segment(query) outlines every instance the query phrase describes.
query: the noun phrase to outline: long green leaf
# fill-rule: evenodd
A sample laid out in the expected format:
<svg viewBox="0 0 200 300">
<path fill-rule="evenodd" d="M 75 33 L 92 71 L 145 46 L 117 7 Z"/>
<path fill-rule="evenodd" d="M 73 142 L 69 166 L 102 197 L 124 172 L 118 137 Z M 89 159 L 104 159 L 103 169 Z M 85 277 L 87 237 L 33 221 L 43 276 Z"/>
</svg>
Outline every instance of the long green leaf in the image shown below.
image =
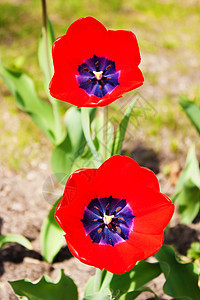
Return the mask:
<svg viewBox="0 0 200 300">
<path fill-rule="evenodd" d="M 160 265 L 157 263 L 150 263 L 145 261 L 141 261 L 136 264 L 136 265 L 132 270 L 122 275 L 113 275 L 113 277 L 110 284 L 110 288 L 114 291 L 114 294 L 117 294 L 118 291 L 120 291 L 120 295 L 122 295 L 128 292 L 130 292 L 138 289 L 160 275 L 161 271 Z"/>
<path fill-rule="evenodd" d="M 52 153 L 51 162 L 52 169 L 54 173 L 58 180 L 64 184 L 71 173 L 73 164 L 74 164 L 76 159 L 80 157 L 84 150 L 86 142 L 82 128 L 81 118 L 81 114 L 80 109 L 74 108 L 76 107 L 71 107 L 67 112 L 65 117 L 65 121 L 67 133 L 65 140 L 59 145 L 55 147 Z M 90 116 L 91 120 L 94 118 L 95 108 L 90 111 Z M 80 168 L 82 167 L 84 166 L 80 166 Z"/>
<path fill-rule="evenodd" d="M 128 293 L 123 295 L 122 297 L 116 299 L 123 300 L 131 300 L 135 299 L 141 294 L 144 292 L 149 292 L 153 294 L 155 299 L 158 300 L 160 299 L 158 297 L 153 290 L 148 287 L 143 287 L 135 291 L 129 292 Z"/>
<path fill-rule="evenodd" d="M 199 211 L 200 207 L 200 195 L 199 182 L 200 178 L 199 171 L 199 166 L 198 161 L 196 157 L 195 150 L 194 146 L 192 146 L 189 151 L 186 161 L 186 165 L 180 177 L 179 178 L 178 183 L 176 189 L 176 193 L 173 197 L 173 200 L 177 202 L 178 203 L 181 220 L 181 223 L 186 224 L 188 224 L 192 222 L 197 215 Z"/>
<path fill-rule="evenodd" d="M 121 154 L 121 151 L 123 143 L 125 136 L 125 135 L 128 125 L 129 120 L 133 109 L 138 99 L 135 99 L 130 105 L 127 109 L 122 120 L 121 121 L 117 130 L 115 136 L 113 144 L 112 155 L 119 154 Z"/>
<path fill-rule="evenodd" d="M 52 47 L 53 43 L 55 40 L 55 36 L 54 32 L 53 27 L 49 19 L 48 18 L 47 27 L 47 37 L 48 45 L 47 49 L 48 53 L 48 57 L 46 57 L 46 52 L 44 44 L 44 30 L 42 30 L 41 36 L 39 41 L 38 54 L 39 63 L 44 75 L 45 81 L 45 89 L 49 89 L 48 88 L 50 77 L 52 77 L 54 68 L 53 69 L 52 51 Z"/>
<path fill-rule="evenodd" d="M 50 95 L 49 88 L 49 84 L 52 77 L 54 68 L 53 69 L 52 50 L 52 46 L 55 39 L 55 35 L 53 29 L 53 27 L 49 19 L 47 17 L 47 28 L 43 27 L 39 43 L 38 53 L 39 63 L 44 75 L 44 86 L 49 100 L 52 106 L 54 118 L 54 128 L 56 135 L 57 140 L 57 144 L 60 144 L 63 140 L 65 136 L 65 134 L 62 125 L 61 118 L 59 101 L 55 99 Z"/>
<path fill-rule="evenodd" d="M 166 279 L 166 281 L 163 287 L 164 292 L 168 295 L 176 299 L 193 300 L 200 300 L 200 290 L 198 286 L 198 270 L 195 264 L 191 263 L 181 264 L 176 258 L 174 251 L 171 247 L 167 246 L 163 246 L 155 255 L 160 263 L 160 267 Z"/>
<path fill-rule="evenodd" d="M 39 98 L 36 93 L 34 85 L 32 79 L 25 74 L 19 72 L 15 72 L 3 66 L 0 60 L 0 75 L 4 80 L 11 92 L 15 97 L 19 108 L 23 110 L 30 115 L 33 120 L 37 125 L 51 141 L 53 144 L 57 144 L 57 138 L 56 133 L 54 127 L 54 118 L 52 109 L 50 105 Z"/>
<path fill-rule="evenodd" d="M 145 261 L 140 261 L 132 270 L 121 275 L 116 275 L 104 270 L 101 273 L 101 282 L 99 288 L 99 293 L 100 295 L 103 291 L 108 292 L 108 290 L 112 291 L 112 295 L 118 299 L 126 299 L 125 295 L 130 292 L 137 291 L 138 295 L 144 290 L 139 291 L 143 286 L 161 274 L 161 269 L 159 263 L 149 263 Z M 88 281 L 85 292 L 85 296 L 89 296 L 93 295 L 93 289 L 95 282 L 95 275 Z"/>
<path fill-rule="evenodd" d="M 0 235 L 0 248 L 1 248 L 5 245 L 9 243 L 16 243 L 21 245 L 25 247 L 26 248 L 31 250 L 32 249 L 32 245 L 28 239 L 23 236 L 15 234 L 9 234 L 5 235 Z"/>
<path fill-rule="evenodd" d="M 190 120 L 197 130 L 200 135 L 200 107 L 199 107 L 192 101 L 191 101 L 185 97 L 180 97 L 179 102 L 184 111 L 187 115 Z"/>
<path fill-rule="evenodd" d="M 195 152 L 195 147 L 196 146 L 192 145 L 188 153 L 186 160 L 186 164 L 184 169 L 180 177 L 179 178 L 178 183 L 176 187 L 176 192 L 179 192 L 182 188 L 185 183 L 189 180 L 191 180 L 195 186 L 196 185 L 198 188 L 200 180 L 199 165 Z"/>
<path fill-rule="evenodd" d="M 14 291 L 17 295 L 21 297 L 25 296 L 29 300 L 78 300 L 78 296 L 77 287 L 74 282 L 71 278 L 65 275 L 63 270 L 61 270 L 61 274 L 59 279 L 58 281 L 54 283 L 50 280 L 48 276 L 43 276 L 38 282 L 34 282 L 32 283 L 29 279 L 25 279 L 17 281 L 10 282 L 11 285 Z"/>
<path fill-rule="evenodd" d="M 95 134 L 94 143 L 96 146 L 97 151 L 100 157 L 102 158 L 105 151 L 104 147 L 105 148 L 106 146 L 106 155 L 105 159 L 107 159 L 112 156 L 111 155 L 113 142 L 114 132 L 114 128 L 111 122 L 108 121 L 107 126 L 107 139 L 106 137 L 107 144 L 105 145 L 103 140 L 104 122 L 103 113 L 100 113 L 95 119 L 92 123 L 92 125 L 91 126 Z"/>
<path fill-rule="evenodd" d="M 93 142 L 91 135 L 90 122 L 89 112 L 88 108 L 82 107 L 81 112 L 81 116 L 82 126 L 85 138 L 90 149 L 93 155 L 95 160 L 96 160 L 99 165 L 102 163 L 102 160 L 96 148 L 94 143 Z"/>
<path fill-rule="evenodd" d="M 195 218 L 197 216 L 200 209 L 200 189 L 189 179 L 183 186 L 181 191 L 177 193 L 174 197 L 174 198 L 178 204 L 178 206 L 182 224 L 190 224 Z"/>
<path fill-rule="evenodd" d="M 44 220 L 42 226 L 40 236 L 41 246 L 41 250 L 43 257 L 47 262 L 51 263 L 61 248 L 63 244 L 63 237 L 64 233 L 56 221 L 54 216 L 56 207 L 58 203 L 61 198 L 59 198 L 52 207 L 48 215 Z"/>
</svg>

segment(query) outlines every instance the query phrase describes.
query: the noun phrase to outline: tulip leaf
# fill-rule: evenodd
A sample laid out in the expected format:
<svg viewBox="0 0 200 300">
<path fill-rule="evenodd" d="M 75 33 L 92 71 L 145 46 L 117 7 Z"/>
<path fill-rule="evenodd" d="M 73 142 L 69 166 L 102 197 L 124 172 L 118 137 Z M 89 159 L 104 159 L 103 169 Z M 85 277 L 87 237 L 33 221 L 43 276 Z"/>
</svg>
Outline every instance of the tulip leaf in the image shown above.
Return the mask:
<svg viewBox="0 0 200 300">
<path fill-rule="evenodd" d="M 54 125 L 54 118 L 52 109 L 50 105 L 38 97 L 35 90 L 34 84 L 31 78 L 25 74 L 19 72 L 15 72 L 3 66 L 0 60 L 0 74 L 7 85 L 10 91 L 15 97 L 19 108 L 23 110 L 30 115 L 30 116 L 36 124 L 51 141 L 53 144 L 57 144 L 57 139 L 55 130 Z"/>
<path fill-rule="evenodd" d="M 155 292 L 148 287 L 143 287 L 135 291 L 129 292 L 128 293 L 123 295 L 122 297 L 116 299 L 123 300 L 132 300 L 137 298 L 141 293 L 145 292 L 149 292 L 154 294 L 154 299 L 159 300 L 158 296 L 155 293 Z"/>
<path fill-rule="evenodd" d="M 100 295 L 105 292 L 106 293 L 110 293 L 111 295 L 111 292 L 109 292 L 109 285 L 112 278 L 113 274 L 105 270 L 105 269 L 101 271 L 101 270 L 98 269 L 97 271 L 99 274 L 100 275 L 98 279 L 100 282 L 98 288 L 98 292 L 94 292 L 95 286 L 96 275 L 90 278 L 88 282 L 87 283 L 85 290 L 84 296 L 86 297 L 97 295 L 99 292 L 99 296 Z M 85 298 L 83 299 L 87 299 L 87 298 Z"/>
<path fill-rule="evenodd" d="M 129 121 L 132 111 L 135 105 L 138 100 L 139 99 L 135 99 L 128 107 L 126 111 L 125 112 L 123 119 L 122 119 L 116 132 L 112 148 L 112 156 L 117 154 L 121 154 L 122 147 L 125 136 Z"/>
<path fill-rule="evenodd" d="M 78 157 L 77 158 L 72 166 L 71 171 L 72 172 L 76 171 L 77 169 L 86 168 L 98 168 L 99 166 L 98 162 L 95 160 L 93 155 L 89 147 L 87 145 L 83 153 L 83 154 Z"/>
<path fill-rule="evenodd" d="M 159 263 L 151 263 L 144 261 L 139 261 L 133 269 L 126 273 L 122 275 L 113 275 L 112 279 L 110 283 L 110 289 L 114 291 L 114 294 L 117 294 L 119 290 L 120 291 L 120 295 L 122 295 L 128 292 L 134 291 L 137 290 L 161 274 L 161 269 Z"/>
<path fill-rule="evenodd" d="M 174 199 L 176 200 L 178 204 L 181 221 L 182 224 L 188 224 L 192 222 L 198 214 L 198 213 L 200 209 L 200 189 L 196 186 L 195 186 L 191 180 L 188 180 L 183 186 L 182 190 L 176 194 Z"/>
<path fill-rule="evenodd" d="M 65 122 L 67 134 L 63 142 L 59 145 L 55 147 L 52 153 L 51 162 L 52 169 L 54 173 L 57 178 L 61 183 L 65 184 L 72 170 L 72 167 L 76 159 L 80 157 L 84 150 L 86 142 L 82 128 L 81 117 L 81 110 L 74 107 L 71 107 L 66 113 L 65 118 Z M 94 119 L 95 109 L 90 109 L 90 119 Z M 80 166 L 81 168 L 84 166 Z"/>
<path fill-rule="evenodd" d="M 112 156 L 111 155 L 113 141 L 114 129 L 112 123 L 108 121 L 107 126 L 107 130 L 106 143 L 105 145 L 104 136 L 104 126 L 105 126 L 104 122 L 104 118 L 102 113 L 96 117 L 91 126 L 94 132 L 95 136 L 94 141 L 95 146 L 96 144 L 97 151 L 102 161 L 103 161 L 103 157 L 103 156 L 106 151 L 106 156 L 104 159 L 105 160 Z"/>
<path fill-rule="evenodd" d="M 90 119 L 89 112 L 88 108 L 82 107 L 81 110 L 81 117 L 82 127 L 84 134 L 85 138 L 90 149 L 92 154 L 93 154 L 95 160 L 97 161 L 98 165 L 101 165 L 102 161 L 102 160 L 96 148 L 91 135 L 91 124 Z"/>
<path fill-rule="evenodd" d="M 133 291 L 138 295 L 144 291 L 143 286 L 161 274 L 161 269 L 159 263 L 151 263 L 144 261 L 139 261 L 133 269 L 126 273 L 121 275 L 116 275 L 104 270 L 101 273 L 101 278 L 99 288 L 99 293 L 106 292 L 109 290 L 116 299 L 124 300 L 127 298 L 124 296 Z M 95 275 L 88 282 L 85 291 L 85 296 L 89 296 L 93 295 L 93 291 L 95 282 Z M 126 299 L 131 299 L 130 297 Z M 132 295 L 134 294 L 129 294 Z M 136 298 L 131 298 L 134 299 Z"/>
<path fill-rule="evenodd" d="M 110 293 L 109 289 L 106 289 L 97 293 L 92 294 L 94 295 L 85 296 L 83 299 L 84 300 L 108 300 L 112 299 L 111 296 L 111 291 Z"/>
<path fill-rule="evenodd" d="M 198 270 L 194 263 L 185 263 L 183 264 L 177 260 L 173 248 L 168 246 L 164 246 L 154 255 L 158 260 L 160 264 L 160 267 L 166 279 L 166 281 L 163 287 L 164 292 L 168 295 L 176 299 L 189 300 L 200 300 L 200 290 L 198 286 Z"/>
<path fill-rule="evenodd" d="M 193 101 L 191 101 L 185 97 L 181 97 L 179 101 L 179 103 L 190 120 L 197 130 L 200 135 L 200 107 L 196 105 Z"/>
<path fill-rule="evenodd" d="M 21 245 L 25 247 L 26 248 L 31 250 L 32 249 L 32 245 L 28 239 L 23 236 L 16 234 L 9 234 L 5 235 L 0 235 L 0 248 L 1 248 L 5 245 L 9 243 L 16 243 Z"/>
<path fill-rule="evenodd" d="M 198 161 L 196 157 L 195 150 L 194 146 L 192 146 L 189 151 L 186 161 L 186 165 L 178 181 L 178 183 L 176 189 L 176 193 L 173 197 L 174 200 L 178 203 L 181 220 L 181 223 L 185 224 L 189 224 L 190 223 L 194 220 L 198 213 L 200 208 L 200 195 L 199 182 L 200 178 L 199 171 L 199 166 Z"/>
<path fill-rule="evenodd" d="M 65 275 L 63 270 L 61 270 L 60 278 L 55 282 L 51 282 L 50 278 L 47 276 L 43 276 L 40 280 L 36 282 L 32 282 L 28 279 L 26 279 L 10 282 L 11 285 L 13 289 L 16 294 L 17 295 L 21 297 L 25 296 L 29 300 L 64 300 L 62 299 L 69 300 L 78 300 L 78 296 L 77 287 L 74 282 L 71 278 Z"/>
<path fill-rule="evenodd" d="M 52 262 L 54 258 L 60 250 L 63 244 L 64 239 L 63 237 L 64 233 L 63 231 L 56 221 L 54 217 L 56 207 L 58 203 L 61 198 L 59 198 L 52 207 L 48 215 L 44 220 L 41 229 L 40 237 L 41 245 L 41 250 L 43 257 L 47 262 L 52 263 Z"/>
<path fill-rule="evenodd" d="M 98 154 L 100 159 L 102 159 L 103 153 L 105 150 L 103 143 L 103 115 L 99 114 L 92 123 L 91 125 L 92 131 L 92 136 L 94 135 L 93 143 Z M 94 156 L 88 146 L 86 146 L 84 151 L 82 155 L 81 155 L 75 160 L 71 170 L 73 172 L 78 169 L 83 168 L 98 168 L 99 166 L 99 162 L 95 160 Z M 107 147 L 107 156 L 110 157 L 111 153 L 111 149 L 113 134 L 113 128 L 112 124 L 108 121 L 107 134 L 107 142 L 108 140 Z"/>
<path fill-rule="evenodd" d="M 44 38 L 45 40 L 45 35 L 44 28 L 42 28 L 42 31 L 41 36 L 39 42 L 38 55 L 39 63 L 44 75 L 45 81 L 45 89 L 48 89 L 48 84 L 49 86 L 50 79 L 53 75 L 54 67 L 53 69 L 52 51 L 52 47 L 53 43 L 55 40 L 55 36 L 54 32 L 53 27 L 49 19 L 47 17 L 47 35 L 48 49 L 45 49 L 45 43 Z M 48 53 L 48 58 L 47 56 Z"/>
<path fill-rule="evenodd" d="M 195 152 L 195 147 L 196 146 L 192 145 L 188 153 L 186 160 L 186 165 L 180 177 L 179 178 L 178 183 L 176 188 L 176 192 L 178 192 L 182 189 L 184 184 L 189 180 L 191 180 L 195 186 L 196 185 L 198 188 L 199 184 L 200 177 L 199 170 L 199 165 Z"/>
</svg>

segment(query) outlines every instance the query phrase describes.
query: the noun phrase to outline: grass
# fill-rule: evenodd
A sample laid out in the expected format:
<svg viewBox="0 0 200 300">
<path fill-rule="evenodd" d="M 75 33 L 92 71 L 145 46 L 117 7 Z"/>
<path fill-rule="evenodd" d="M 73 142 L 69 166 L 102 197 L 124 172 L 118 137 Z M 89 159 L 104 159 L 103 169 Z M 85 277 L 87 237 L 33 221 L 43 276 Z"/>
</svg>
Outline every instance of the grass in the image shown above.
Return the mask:
<svg viewBox="0 0 200 300">
<path fill-rule="evenodd" d="M 192 57 L 196 58 L 196 61 L 200 61 L 200 40 L 198 32 L 200 17 L 200 7 L 197 1 L 179 0 L 175 1 L 143 0 L 97 0 L 93 2 L 89 0 L 57 0 L 53 1 L 47 1 L 49 17 L 53 24 L 56 36 L 63 35 L 72 21 L 80 17 L 90 15 L 100 20 L 107 28 L 132 30 L 136 33 L 144 62 L 147 55 L 151 55 L 155 60 L 155 68 L 148 65 L 141 65 L 145 75 L 145 85 L 142 89 L 148 96 L 148 102 L 143 103 L 143 107 L 136 108 L 132 120 L 135 129 L 140 127 L 146 137 L 146 141 L 153 139 L 155 146 L 159 150 L 161 146 L 160 132 L 167 128 L 171 132 L 169 144 L 170 151 L 177 153 L 182 151 L 178 144 L 179 139 L 185 139 L 188 134 L 191 140 L 195 135 L 193 128 L 189 133 L 184 124 L 191 126 L 177 102 L 178 98 L 167 84 L 163 85 L 159 82 L 162 72 L 156 70 L 160 63 L 160 57 L 168 57 L 172 62 L 172 67 L 167 75 L 170 85 L 175 80 L 179 81 L 179 76 L 194 76 L 194 70 L 198 70 L 199 65 L 192 66 L 186 61 Z M 40 96 L 45 98 L 45 94 L 43 89 L 42 74 L 38 64 L 37 54 L 38 42 L 42 25 L 40 1 L 28 0 L 30 1 L 2 0 L 0 4 L 0 48 L 1 58 L 5 65 L 25 72 L 34 79 L 37 91 Z M 8 96 L 8 91 L 0 78 L 0 88 L 1 92 L 0 101 L 4 103 L 2 107 L 9 115 L 19 119 L 19 128 L 15 131 L 6 129 L 4 122 L 0 121 L 0 134 L 5 137 L 0 146 L 7 150 L 3 158 L 12 169 L 22 168 L 19 162 L 23 160 L 25 149 L 32 144 L 39 144 L 42 135 L 30 119 L 17 109 L 14 98 Z M 197 80 L 188 85 L 188 95 L 196 99 L 198 104 L 200 100 L 200 93 L 197 87 Z M 113 104 L 114 121 L 119 122 L 118 108 Z M 156 94 L 160 91 L 161 98 L 157 99 L 152 94 L 148 94 L 148 89 L 154 89 Z M 13 134 L 15 138 L 11 148 L 9 140 L 12 140 Z M 177 71 L 176 78 L 170 72 L 175 70 Z M 40 153 L 33 150 L 33 156 Z M 33 159 L 30 153 L 29 161 Z M 67 107 L 63 104 L 63 110 Z"/>
</svg>

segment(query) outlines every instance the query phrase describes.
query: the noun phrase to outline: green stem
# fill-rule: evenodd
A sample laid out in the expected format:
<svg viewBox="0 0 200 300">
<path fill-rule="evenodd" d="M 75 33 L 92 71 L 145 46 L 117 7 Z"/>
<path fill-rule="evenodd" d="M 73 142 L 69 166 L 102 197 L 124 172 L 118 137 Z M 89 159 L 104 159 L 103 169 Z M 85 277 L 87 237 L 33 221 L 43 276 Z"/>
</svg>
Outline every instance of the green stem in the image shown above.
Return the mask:
<svg viewBox="0 0 200 300">
<path fill-rule="evenodd" d="M 94 283 L 94 287 L 93 292 L 96 293 L 98 292 L 101 284 L 101 270 L 97 268 L 96 269 L 95 278 Z"/>
<path fill-rule="evenodd" d="M 96 150 L 95 146 L 92 140 L 90 132 L 90 123 L 89 112 L 88 108 L 82 107 L 81 110 L 81 114 L 82 126 L 85 137 L 89 147 L 95 159 L 99 166 L 100 166 L 102 162 L 99 156 L 99 155 Z"/>
<path fill-rule="evenodd" d="M 43 25 L 42 32 L 43 36 L 44 46 L 45 55 L 47 70 L 47 81 L 50 82 L 52 75 L 51 69 L 50 66 L 50 59 L 49 54 L 48 47 L 47 24 L 47 11 L 46 0 L 42 0 L 42 7 Z M 58 135 L 57 137 L 58 143 L 60 142 L 63 136 L 63 130 L 61 121 L 60 108 L 58 100 L 56 100 L 52 97 L 47 88 L 48 96 L 48 97 L 52 105 L 54 118 L 55 122 L 55 129 Z"/>
<path fill-rule="evenodd" d="M 103 107 L 103 124 L 104 122 L 103 127 L 103 154 L 102 152 L 103 157 L 103 161 L 105 161 L 107 158 L 107 138 L 108 122 L 108 106 L 104 106 L 106 107 Z"/>
</svg>

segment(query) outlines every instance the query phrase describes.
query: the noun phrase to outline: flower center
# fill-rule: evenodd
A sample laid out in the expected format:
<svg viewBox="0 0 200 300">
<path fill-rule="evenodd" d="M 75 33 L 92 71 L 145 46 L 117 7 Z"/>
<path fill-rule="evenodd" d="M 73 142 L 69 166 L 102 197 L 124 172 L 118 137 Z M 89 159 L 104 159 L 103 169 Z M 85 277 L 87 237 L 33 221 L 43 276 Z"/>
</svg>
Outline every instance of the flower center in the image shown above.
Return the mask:
<svg viewBox="0 0 200 300">
<path fill-rule="evenodd" d="M 110 216 L 108 215 L 104 215 L 103 220 L 106 225 L 110 224 L 111 223 L 114 216 L 115 215 Z"/>
<path fill-rule="evenodd" d="M 83 224 L 85 231 L 87 237 L 88 234 L 94 243 L 104 244 L 113 246 L 128 239 L 133 226 L 133 218 L 135 217 L 132 212 L 132 210 L 129 205 L 126 201 L 126 199 L 120 199 L 111 197 L 98 198 L 92 199 L 88 206 L 84 210 L 83 218 L 80 220 Z"/>
<path fill-rule="evenodd" d="M 78 66 L 78 71 L 79 75 L 76 75 L 76 79 L 79 84 L 79 88 L 84 89 L 86 93 L 90 96 L 94 95 L 100 98 L 104 97 L 106 94 L 110 94 L 119 84 L 120 71 L 116 71 L 115 62 L 103 56 L 101 57 L 95 55 L 91 58 L 87 58 L 82 64 Z"/>
<path fill-rule="evenodd" d="M 102 78 L 103 71 L 98 71 L 100 72 L 93 71 L 94 74 L 97 80 L 101 80 Z"/>
</svg>

